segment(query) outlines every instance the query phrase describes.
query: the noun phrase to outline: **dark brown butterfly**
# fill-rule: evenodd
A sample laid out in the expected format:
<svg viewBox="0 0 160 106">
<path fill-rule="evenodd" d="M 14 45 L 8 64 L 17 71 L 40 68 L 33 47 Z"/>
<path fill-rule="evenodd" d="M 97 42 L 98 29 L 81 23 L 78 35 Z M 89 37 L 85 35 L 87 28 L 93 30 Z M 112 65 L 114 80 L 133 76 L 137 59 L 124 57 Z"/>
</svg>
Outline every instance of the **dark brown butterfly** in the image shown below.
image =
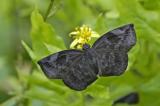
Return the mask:
<svg viewBox="0 0 160 106">
<path fill-rule="evenodd" d="M 91 48 L 88 44 L 84 44 L 82 50 L 78 50 L 74 49 L 61 51 L 53 54 L 42 59 L 42 60 L 38 61 L 38 63 L 47 77 L 51 79 L 62 79 L 65 84 L 72 89 L 77 90 L 83 90 L 89 85 L 96 80 L 98 75 L 101 76 L 116 76 L 120 75 L 126 70 L 128 63 L 128 56 L 127 54 L 130 49 L 135 45 L 136 41 L 136 37 L 134 28 L 133 24 L 127 24 L 111 31 L 110 31 L 102 36 L 96 41 L 95 42 Z"/>
<path fill-rule="evenodd" d="M 132 104 L 130 105 L 134 104 L 138 104 L 139 102 L 139 98 L 140 100 L 138 92 L 132 92 L 126 95 L 121 97 L 115 101 L 113 102 L 113 106 L 115 106 L 117 104 Z"/>
</svg>

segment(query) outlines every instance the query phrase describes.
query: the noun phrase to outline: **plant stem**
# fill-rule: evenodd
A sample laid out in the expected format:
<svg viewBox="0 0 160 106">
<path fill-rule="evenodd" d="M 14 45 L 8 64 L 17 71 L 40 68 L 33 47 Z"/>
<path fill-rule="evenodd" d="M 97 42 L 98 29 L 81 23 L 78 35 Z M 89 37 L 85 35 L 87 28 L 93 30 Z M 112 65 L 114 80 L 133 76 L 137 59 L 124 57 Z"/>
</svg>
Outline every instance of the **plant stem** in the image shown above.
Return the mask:
<svg viewBox="0 0 160 106">
<path fill-rule="evenodd" d="M 81 95 L 82 99 L 81 97 L 82 101 L 82 106 L 85 106 L 85 96 L 84 92 L 81 92 Z"/>
<path fill-rule="evenodd" d="M 48 17 L 53 6 L 54 0 L 51 0 L 48 8 L 44 18 L 44 21 L 46 21 Z"/>
</svg>

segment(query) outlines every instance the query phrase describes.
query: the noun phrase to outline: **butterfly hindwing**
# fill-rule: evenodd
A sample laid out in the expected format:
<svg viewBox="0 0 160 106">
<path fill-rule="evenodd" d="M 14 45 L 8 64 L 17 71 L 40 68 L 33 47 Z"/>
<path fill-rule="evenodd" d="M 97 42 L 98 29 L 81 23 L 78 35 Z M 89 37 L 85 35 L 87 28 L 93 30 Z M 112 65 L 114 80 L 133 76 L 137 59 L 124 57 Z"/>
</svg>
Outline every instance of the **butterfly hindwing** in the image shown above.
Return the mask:
<svg viewBox="0 0 160 106">
<path fill-rule="evenodd" d="M 64 76 L 63 80 L 65 84 L 69 86 L 71 88 L 77 90 L 82 90 L 84 89 L 93 82 L 97 79 L 98 69 L 97 64 L 96 66 L 96 61 L 94 61 L 94 57 L 89 53 L 88 52 L 84 52 L 84 54 L 79 58 L 78 58 L 71 64 L 70 65 L 68 69 L 66 69 L 66 76 Z"/>
<path fill-rule="evenodd" d="M 93 44 L 92 48 L 96 51 L 98 59 L 99 67 L 100 67 L 99 74 L 101 76 L 111 76 L 118 75 L 122 74 L 127 67 L 128 63 L 128 57 L 127 52 L 134 46 L 136 42 L 136 38 L 134 28 L 132 24 L 128 24 L 128 25 L 123 26 L 113 30 L 105 34 L 101 37 Z"/>
<path fill-rule="evenodd" d="M 99 53 L 98 52 L 98 56 L 96 56 L 100 59 L 98 59 L 99 65 L 100 69 L 99 67 L 99 75 L 102 76 L 114 76 L 121 75 L 124 71 L 125 70 L 126 70 L 128 63 L 128 57 L 126 53 L 124 52 L 120 52 L 117 50 L 115 51 L 111 51 L 107 53 L 105 53 L 107 51 L 100 51 L 104 53 Z"/>
</svg>

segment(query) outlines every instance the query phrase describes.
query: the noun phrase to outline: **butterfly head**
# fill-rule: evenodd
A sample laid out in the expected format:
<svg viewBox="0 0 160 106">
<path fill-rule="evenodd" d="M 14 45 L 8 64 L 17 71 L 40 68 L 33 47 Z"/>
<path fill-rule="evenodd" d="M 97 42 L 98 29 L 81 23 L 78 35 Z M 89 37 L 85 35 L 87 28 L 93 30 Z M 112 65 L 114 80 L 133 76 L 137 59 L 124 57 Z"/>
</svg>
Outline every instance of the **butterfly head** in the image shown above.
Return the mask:
<svg viewBox="0 0 160 106">
<path fill-rule="evenodd" d="M 83 50 L 87 50 L 90 49 L 90 45 L 88 44 L 83 44 Z"/>
</svg>

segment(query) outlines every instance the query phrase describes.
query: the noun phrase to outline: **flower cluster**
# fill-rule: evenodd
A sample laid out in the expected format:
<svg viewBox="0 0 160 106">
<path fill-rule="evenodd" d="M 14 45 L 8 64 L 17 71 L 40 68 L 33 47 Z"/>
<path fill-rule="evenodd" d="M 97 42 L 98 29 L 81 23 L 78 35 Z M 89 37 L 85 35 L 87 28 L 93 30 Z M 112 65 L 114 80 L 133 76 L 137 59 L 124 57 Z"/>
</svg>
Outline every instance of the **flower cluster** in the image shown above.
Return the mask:
<svg viewBox="0 0 160 106">
<path fill-rule="evenodd" d="M 81 26 L 83 27 L 77 27 L 76 26 L 75 31 L 72 32 L 68 35 L 74 39 L 70 46 L 70 48 L 74 49 L 72 48 L 78 49 L 82 49 L 83 44 L 84 44 L 88 43 L 91 39 L 93 37 L 99 37 L 99 34 L 94 31 L 91 31 L 93 30 L 89 27 L 85 25 Z"/>
</svg>

